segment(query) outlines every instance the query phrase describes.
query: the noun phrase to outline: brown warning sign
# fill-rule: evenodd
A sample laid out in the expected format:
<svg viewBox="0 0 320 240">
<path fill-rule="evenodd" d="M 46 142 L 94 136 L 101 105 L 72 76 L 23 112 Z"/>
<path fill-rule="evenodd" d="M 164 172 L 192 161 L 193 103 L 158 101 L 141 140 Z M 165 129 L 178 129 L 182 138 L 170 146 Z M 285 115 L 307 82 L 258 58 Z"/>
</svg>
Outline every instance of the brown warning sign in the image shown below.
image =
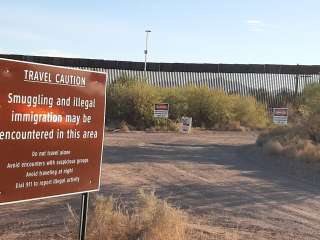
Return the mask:
<svg viewBox="0 0 320 240">
<path fill-rule="evenodd" d="M 105 93 L 106 75 L 102 73 L 17 61 L 0 59 L 0 205 L 20 201 L 98 190 L 100 183 L 100 173 L 104 132 L 105 102 Z"/>
</svg>

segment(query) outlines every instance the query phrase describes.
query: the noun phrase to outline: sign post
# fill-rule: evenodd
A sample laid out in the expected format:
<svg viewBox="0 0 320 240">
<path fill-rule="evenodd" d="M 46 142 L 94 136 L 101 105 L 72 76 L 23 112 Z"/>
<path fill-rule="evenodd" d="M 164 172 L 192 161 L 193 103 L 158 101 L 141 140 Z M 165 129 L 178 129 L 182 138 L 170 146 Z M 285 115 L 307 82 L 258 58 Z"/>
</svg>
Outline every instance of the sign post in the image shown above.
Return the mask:
<svg viewBox="0 0 320 240">
<path fill-rule="evenodd" d="M 104 133 L 106 74 L 96 72 L 4 59 L 0 59 L 0 173 L 0 205 L 38 199 L 82 193 L 82 202 L 81 223 L 79 237 L 84 240 L 89 192 L 98 191 L 100 187 L 100 178 Z"/>
<path fill-rule="evenodd" d="M 89 201 L 89 193 L 87 192 L 85 193 L 83 193 L 81 197 L 81 208 L 80 217 L 79 234 L 79 240 L 85 240 L 86 236 L 86 232 L 87 216 Z"/>
<path fill-rule="evenodd" d="M 154 118 L 165 118 L 166 120 L 166 129 L 168 129 L 168 125 L 169 109 L 169 104 L 167 103 L 159 103 L 154 105 Z"/>
</svg>

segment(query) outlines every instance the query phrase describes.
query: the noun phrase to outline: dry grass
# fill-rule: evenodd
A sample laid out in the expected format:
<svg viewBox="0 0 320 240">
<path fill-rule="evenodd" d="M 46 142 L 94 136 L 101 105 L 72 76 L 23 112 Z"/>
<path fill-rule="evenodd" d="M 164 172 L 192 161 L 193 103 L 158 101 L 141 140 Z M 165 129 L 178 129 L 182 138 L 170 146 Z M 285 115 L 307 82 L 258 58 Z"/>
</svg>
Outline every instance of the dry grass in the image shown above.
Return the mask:
<svg viewBox="0 0 320 240">
<path fill-rule="evenodd" d="M 175 121 L 168 119 L 157 119 L 156 122 L 155 127 L 152 129 L 156 132 L 157 131 L 166 131 L 177 132 L 179 131 L 180 123 L 179 121 Z"/>
<path fill-rule="evenodd" d="M 295 146 L 293 146 L 293 150 L 296 158 L 298 158 L 304 160 L 309 163 L 312 162 L 319 162 L 320 160 L 320 148 L 319 144 L 315 144 L 311 141 L 310 140 L 306 140 Z"/>
<path fill-rule="evenodd" d="M 320 143 L 320 114 L 315 114 L 310 117 L 309 118 L 307 122 L 305 127 L 313 140 L 318 143 Z"/>
<path fill-rule="evenodd" d="M 276 127 L 278 128 L 271 129 L 259 135 L 257 142 L 258 145 L 261 146 L 265 145 L 267 142 L 272 141 L 278 141 L 281 145 L 285 147 L 286 146 L 299 143 L 302 140 L 309 140 L 310 136 L 308 132 L 304 129 L 300 127 Z"/>
<path fill-rule="evenodd" d="M 266 132 L 260 135 L 256 143 L 268 152 L 274 154 L 284 154 L 292 158 L 303 160 L 307 162 L 320 163 L 320 110 L 319 106 L 320 92 L 320 84 L 317 83 L 308 85 L 303 91 L 304 99 L 304 104 L 299 106 L 291 106 L 290 115 L 290 123 L 288 127 L 277 127 Z"/>
<path fill-rule="evenodd" d="M 264 151 L 272 155 L 276 154 L 280 154 L 284 155 L 288 157 L 306 161 L 307 162 L 320 163 L 320 144 L 312 140 L 312 136 L 307 128 L 302 128 L 286 127 L 284 128 L 276 128 L 266 133 L 260 135 L 257 141 L 257 144 L 262 147 Z"/>
<path fill-rule="evenodd" d="M 227 126 L 226 129 L 232 131 L 241 131 L 241 125 L 240 121 L 230 121 Z"/>
<path fill-rule="evenodd" d="M 189 219 L 186 213 L 181 210 L 172 207 L 167 201 L 158 199 L 153 193 L 146 193 L 140 190 L 132 207 L 129 209 L 118 199 L 102 197 L 97 197 L 94 208 L 89 217 L 87 236 L 87 240 L 209 240 L 214 239 L 237 240 L 237 234 L 220 233 L 218 234 L 199 230 L 200 228 L 189 223 Z M 78 226 L 78 217 L 73 210 L 69 206 L 69 215 L 66 221 L 66 226 L 69 233 L 67 239 L 76 239 Z"/>
<path fill-rule="evenodd" d="M 120 132 L 130 132 L 130 130 L 126 122 L 125 121 L 121 121 L 120 126 Z"/>
</svg>

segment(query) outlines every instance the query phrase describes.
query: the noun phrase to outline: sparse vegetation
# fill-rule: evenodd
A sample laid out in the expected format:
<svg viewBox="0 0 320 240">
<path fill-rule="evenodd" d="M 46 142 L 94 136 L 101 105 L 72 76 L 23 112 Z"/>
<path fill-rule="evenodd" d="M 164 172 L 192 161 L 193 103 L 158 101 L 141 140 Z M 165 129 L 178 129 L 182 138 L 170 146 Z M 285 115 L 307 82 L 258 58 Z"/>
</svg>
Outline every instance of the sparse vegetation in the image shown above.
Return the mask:
<svg viewBox="0 0 320 240">
<path fill-rule="evenodd" d="M 140 191 L 137 197 L 136 201 L 131 209 L 126 208 L 120 201 L 111 197 L 107 198 L 103 197 L 99 197 L 96 199 L 94 209 L 89 219 L 87 239 L 96 240 L 102 239 L 105 240 L 129 240 L 133 239 L 150 240 L 182 240 L 186 239 L 187 217 L 183 212 L 170 206 L 166 201 L 160 200 L 152 193 L 145 193 L 144 191 Z M 71 239 L 76 236 L 77 224 L 73 217 L 74 213 L 71 211 L 68 221 L 68 226 L 71 231 L 70 234 Z"/>
<path fill-rule="evenodd" d="M 186 213 L 171 206 L 167 201 L 158 199 L 153 193 L 147 193 L 141 190 L 137 195 L 136 200 L 131 208 L 126 207 L 119 199 L 115 199 L 111 197 L 97 197 L 93 210 L 89 217 L 87 236 L 87 240 L 207 240 L 211 239 L 208 233 L 205 233 L 193 228 Z M 68 239 L 76 239 L 78 226 L 78 217 L 74 211 L 69 207 L 69 215 L 66 222 L 66 226 L 69 233 Z M 226 236 L 232 236 L 232 238 L 226 238 L 232 240 L 236 240 L 236 234 L 226 234 Z"/>
<path fill-rule="evenodd" d="M 131 80 L 127 81 L 121 80 L 119 83 L 111 85 L 107 90 L 107 110 L 106 117 L 109 122 L 113 120 L 121 122 L 124 121 L 138 129 L 143 129 L 154 125 L 153 113 L 153 109 L 154 103 L 159 102 L 159 97 L 156 89 L 140 81 L 134 82 Z"/>
<path fill-rule="evenodd" d="M 256 143 L 261 146 L 268 152 L 272 154 L 284 154 L 290 157 L 304 160 L 308 162 L 320 162 L 320 109 L 319 105 L 320 101 L 320 84 L 316 83 L 306 87 L 303 94 L 304 98 L 302 106 L 292 107 L 293 111 L 291 109 L 291 124 L 287 127 L 279 127 L 273 128 L 266 132 L 260 135 Z"/>
<path fill-rule="evenodd" d="M 173 126 L 179 121 L 182 116 L 189 116 L 193 118 L 193 126 L 209 129 L 223 129 L 228 130 L 230 125 L 234 125 L 235 121 L 239 123 L 239 128 L 242 126 L 255 129 L 258 128 L 265 128 L 268 124 L 268 117 L 266 111 L 266 106 L 257 102 L 255 98 L 251 97 L 241 97 L 238 95 L 228 95 L 222 91 L 209 89 L 208 87 L 199 87 L 191 86 L 180 88 L 160 88 L 149 85 L 144 81 L 123 76 L 115 83 L 109 86 L 107 90 L 107 123 L 118 122 L 124 121 L 139 130 L 153 127 L 163 129 L 162 122 L 153 118 L 153 108 L 155 103 L 166 102 L 170 104 L 169 118 L 170 126 L 168 129 L 177 129 Z"/>
</svg>

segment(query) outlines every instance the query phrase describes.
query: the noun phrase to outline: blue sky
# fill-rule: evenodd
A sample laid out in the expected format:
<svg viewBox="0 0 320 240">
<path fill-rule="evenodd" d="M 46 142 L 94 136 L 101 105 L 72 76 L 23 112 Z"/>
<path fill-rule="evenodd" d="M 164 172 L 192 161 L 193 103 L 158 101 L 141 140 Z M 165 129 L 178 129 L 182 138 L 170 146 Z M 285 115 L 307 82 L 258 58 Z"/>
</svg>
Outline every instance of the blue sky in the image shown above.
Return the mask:
<svg viewBox="0 0 320 240">
<path fill-rule="evenodd" d="M 115 0 L 97 1 L 71 0 L 37 1 L 33 0 L 23 1 L 1 1 L 0 14 L 0 52 L 21 54 L 92 58 L 115 60 L 144 61 L 145 29 L 151 29 L 149 45 L 149 60 L 157 62 L 233 63 L 292 64 L 320 64 L 320 0 L 226 0 L 222 1 L 212 0 L 161 0 L 155 1 L 149 0 Z"/>
</svg>

